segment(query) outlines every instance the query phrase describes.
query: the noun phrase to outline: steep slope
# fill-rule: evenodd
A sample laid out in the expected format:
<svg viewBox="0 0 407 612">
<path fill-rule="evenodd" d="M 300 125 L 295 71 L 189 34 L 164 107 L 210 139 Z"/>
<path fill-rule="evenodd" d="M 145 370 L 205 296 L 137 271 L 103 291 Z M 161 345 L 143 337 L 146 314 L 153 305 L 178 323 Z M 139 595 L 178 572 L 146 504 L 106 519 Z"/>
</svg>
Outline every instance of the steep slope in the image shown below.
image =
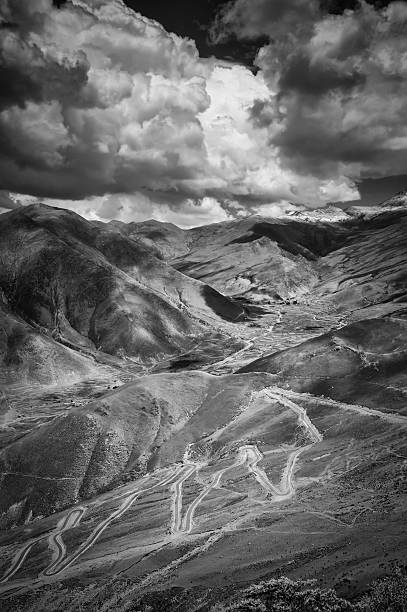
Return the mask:
<svg viewBox="0 0 407 612">
<path fill-rule="evenodd" d="M 36 205 L 2 215 L 0 227 L 0 284 L 10 305 L 28 321 L 41 325 L 52 331 L 55 338 L 72 346 L 90 350 L 98 349 L 110 354 L 126 354 L 140 358 L 146 358 L 163 353 L 170 353 L 188 344 L 188 335 L 201 329 L 201 321 L 220 321 L 220 317 L 232 320 L 244 315 L 243 309 L 212 289 L 177 272 L 153 256 L 143 247 L 122 235 L 93 225 L 72 212 L 40 205 Z"/>
<path fill-rule="evenodd" d="M 0 387 L 6 388 L 8 384 L 18 381 L 20 385 L 43 385 L 72 383 L 79 379 L 96 375 L 98 369 L 96 363 L 91 359 L 57 342 L 43 329 L 36 329 L 14 314 L 0 295 Z"/>
<path fill-rule="evenodd" d="M 375 577 L 404 562 L 407 549 L 405 482 L 407 398 L 406 213 L 401 205 L 367 217 L 323 218 L 269 220 L 257 217 L 185 231 L 151 222 L 135 227 L 85 222 L 75 215 L 43 207 L 25 209 L 22 242 L 11 216 L 3 216 L 18 248 L 8 245 L 2 283 L 8 295 L 2 307 L 7 320 L 7 338 L 1 346 L 7 362 L 22 356 L 19 373 L 24 371 L 26 356 L 13 336 L 13 326 L 22 325 L 27 338 L 42 336 L 44 344 L 60 348 L 63 367 L 66 347 L 56 343 L 50 334 L 81 351 L 83 359 L 98 346 L 89 321 L 100 329 L 104 322 L 103 350 L 120 327 L 122 305 L 114 289 L 119 282 L 127 287 L 128 314 L 140 337 L 153 317 L 170 328 L 163 337 L 151 326 L 147 328 L 157 345 L 143 348 L 144 354 L 156 355 L 165 339 L 169 353 L 186 341 L 184 336 L 207 330 L 219 361 L 207 367 L 217 376 L 184 368 L 207 366 L 201 356 L 210 346 L 201 336 L 180 355 L 161 360 L 156 369 L 139 366 L 130 383 L 106 392 L 114 384 L 104 382 L 102 392 L 81 397 L 78 403 L 67 397 L 41 419 L 25 425 L 6 437 L 0 455 L 0 506 L 2 525 L 15 527 L 0 533 L 0 597 L 44 587 L 45 611 L 75 584 L 75 609 L 97 607 L 90 598 L 107 586 L 113 589 L 115 575 L 127 580 L 112 597 L 112 607 L 132 608 L 138 597 L 153 590 L 196 588 L 198 603 L 200 590 L 213 587 L 229 592 L 231 585 L 276 576 L 316 579 L 321 586 L 336 586 L 341 593 L 354 597 Z M 176 267 L 236 296 L 268 301 L 267 312 L 255 322 L 244 320 L 244 309 L 206 285 L 175 270 L 162 260 L 176 255 Z M 220 355 L 225 345 L 211 330 L 222 321 L 221 314 L 233 320 L 235 354 Z M 100 322 L 100 299 L 118 315 Z M 116 354 L 138 352 L 128 344 L 130 325 Z M 77 587 L 88 589 L 84 601 Z"/>
<path fill-rule="evenodd" d="M 388 305 L 391 310 L 391 304 L 405 302 L 407 297 L 407 243 L 405 239 L 407 228 L 407 209 L 402 208 L 391 211 L 385 211 L 375 217 L 364 220 L 351 222 L 348 227 L 351 237 L 345 245 L 321 258 L 320 263 L 322 270 L 322 282 L 315 287 L 314 293 L 320 297 L 324 296 L 344 311 L 370 307 L 376 304 Z"/>
<path fill-rule="evenodd" d="M 319 257 L 333 250 L 346 239 L 347 232 L 338 224 L 310 223 L 293 219 L 266 219 L 255 216 L 237 222 L 223 223 L 190 230 L 191 244 L 189 253 L 177 258 L 171 262 L 177 269 L 188 275 L 209 283 L 220 291 L 228 295 L 237 295 L 264 302 L 297 298 L 307 293 L 318 281 L 318 267 L 315 263 Z"/>
</svg>

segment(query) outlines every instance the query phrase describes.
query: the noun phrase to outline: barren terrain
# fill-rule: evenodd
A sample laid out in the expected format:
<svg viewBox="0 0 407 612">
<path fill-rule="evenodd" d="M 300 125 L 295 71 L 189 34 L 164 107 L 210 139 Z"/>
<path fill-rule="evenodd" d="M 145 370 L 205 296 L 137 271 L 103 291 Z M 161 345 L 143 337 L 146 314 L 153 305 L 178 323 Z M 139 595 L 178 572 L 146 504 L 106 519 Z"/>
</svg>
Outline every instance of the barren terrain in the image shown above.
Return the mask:
<svg viewBox="0 0 407 612">
<path fill-rule="evenodd" d="M 2 396 L 0 402 L 0 595 L 6 611 L 21 603 L 26 609 L 47 610 L 62 588 L 90 601 L 111 580 L 123 580 L 122 604 L 141 594 L 178 587 L 200 594 L 204 589 L 220 590 L 268 577 L 311 578 L 349 598 L 357 597 L 374 580 L 405 559 L 407 544 L 406 530 L 407 400 L 406 211 L 403 198 L 397 205 L 339 219 L 249 219 L 186 231 L 163 224 L 92 224 L 69 212 L 34 206 L 0 216 L 0 255 L 4 263 L 0 280 L 0 346 Z M 8 238 L 18 235 L 18 252 Z"/>
</svg>

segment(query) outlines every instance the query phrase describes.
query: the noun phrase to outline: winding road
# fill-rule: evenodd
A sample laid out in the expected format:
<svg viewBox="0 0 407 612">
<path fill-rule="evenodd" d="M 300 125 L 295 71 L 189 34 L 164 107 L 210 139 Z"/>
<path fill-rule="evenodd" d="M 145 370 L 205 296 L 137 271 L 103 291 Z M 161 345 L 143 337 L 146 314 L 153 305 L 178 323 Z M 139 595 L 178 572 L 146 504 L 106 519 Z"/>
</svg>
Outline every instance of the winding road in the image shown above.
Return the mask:
<svg viewBox="0 0 407 612">
<path fill-rule="evenodd" d="M 172 486 L 173 493 L 172 510 L 172 520 L 171 531 L 174 535 L 181 531 L 182 515 L 182 498 L 183 484 L 197 469 L 197 465 L 192 464 L 187 466 L 184 472 L 181 477 L 174 482 Z"/>
<path fill-rule="evenodd" d="M 215 473 L 210 484 L 202 491 L 190 505 L 187 510 L 183 520 L 182 521 L 181 532 L 186 533 L 190 533 L 193 528 L 193 518 L 196 510 L 208 494 L 214 489 L 218 487 L 224 474 L 231 470 L 244 464 L 246 460 L 246 454 L 239 449 L 238 457 L 232 465 L 222 469 Z"/>
<path fill-rule="evenodd" d="M 21 567 L 35 544 L 48 537 L 49 546 L 52 551 L 52 561 L 40 575 L 48 577 L 57 575 L 66 569 L 90 548 L 92 547 L 100 536 L 114 520 L 123 515 L 140 496 L 153 490 L 167 485 L 183 471 L 183 466 L 177 466 L 176 470 L 158 482 L 146 488 L 139 489 L 126 496 L 119 508 L 112 513 L 97 526 L 86 540 L 70 557 L 66 557 L 66 548 L 62 538 L 63 533 L 78 526 L 87 508 L 81 507 L 72 509 L 68 514 L 59 521 L 56 528 L 52 531 L 50 535 L 43 535 L 33 540 L 26 544 L 14 555 L 11 565 L 0 580 L 0 584 L 8 582 L 17 572 Z"/>
<path fill-rule="evenodd" d="M 311 421 L 308 416 L 306 410 L 286 397 L 283 393 L 276 389 L 277 388 L 272 387 L 265 390 L 265 394 L 271 399 L 278 402 L 294 411 L 298 415 L 299 419 L 299 424 L 305 428 L 308 432 L 312 440 L 316 443 L 322 441 L 323 437 L 322 435 Z"/>
<path fill-rule="evenodd" d="M 61 536 L 66 531 L 77 526 L 86 510 L 86 508 L 81 507 L 72 510 L 69 514 L 61 519 L 58 523 L 56 528 L 48 537 L 49 547 L 53 552 L 53 561 L 58 560 L 64 557 L 66 553 L 66 549 Z M 0 580 L 0 584 L 8 582 L 11 577 L 20 569 L 35 544 L 39 543 L 48 536 L 42 535 L 27 544 L 17 552 L 13 559 L 10 567 Z"/>
<path fill-rule="evenodd" d="M 262 391 L 272 400 L 278 402 L 297 413 L 300 426 L 306 429 L 312 443 L 306 446 L 293 448 L 289 454 L 279 485 L 275 486 L 270 480 L 265 471 L 257 465 L 264 457 L 256 445 L 245 444 L 239 447 L 235 461 L 230 465 L 217 471 L 213 476 L 210 483 L 205 487 L 187 508 L 184 517 L 182 517 L 183 495 L 183 484 L 206 463 L 194 461 L 189 458 L 190 444 L 186 449 L 182 465 L 176 465 L 171 472 L 150 486 L 140 488 L 140 482 L 134 491 L 118 498 L 123 500 L 120 506 L 96 526 L 86 540 L 68 557 L 63 538 L 64 533 L 78 526 L 86 510 L 86 507 L 76 507 L 60 520 L 54 530 L 49 534 L 42 535 L 24 545 L 13 557 L 11 565 L 0 580 L 0 584 L 9 581 L 21 567 L 35 544 L 47 537 L 52 556 L 50 563 L 38 577 L 53 577 L 64 571 L 93 546 L 102 534 L 113 521 L 121 517 L 141 496 L 159 488 L 171 485 L 171 505 L 172 511 L 171 538 L 189 534 L 193 529 L 196 510 L 213 489 L 218 488 L 225 474 L 237 468 L 246 466 L 248 470 L 271 498 L 270 503 L 286 500 L 295 494 L 294 473 L 296 463 L 300 455 L 314 444 L 322 441 L 322 435 L 311 421 L 303 408 L 287 397 L 278 388 L 270 387 Z M 279 452 L 287 452 L 288 448 L 281 448 Z"/>
<path fill-rule="evenodd" d="M 58 566 L 66 556 L 66 548 L 61 535 L 67 530 L 75 528 L 80 522 L 87 508 L 82 507 L 80 508 L 74 509 L 65 517 L 59 522 L 55 531 L 51 533 L 48 539 L 50 549 L 53 551 L 51 563 L 45 571 L 51 568 Z"/>
<path fill-rule="evenodd" d="M 112 522 L 124 514 L 134 503 L 140 496 L 153 490 L 165 486 L 171 482 L 173 478 L 177 476 L 182 469 L 181 467 L 178 467 L 175 473 L 168 476 L 162 480 L 148 487 L 137 490 L 125 498 L 120 507 L 111 514 L 97 526 L 83 544 L 68 558 L 63 557 L 52 563 L 43 572 L 44 576 L 53 576 L 65 570 L 90 548 L 94 545 L 96 541 Z"/>
<path fill-rule="evenodd" d="M 20 569 L 31 550 L 35 544 L 44 539 L 44 537 L 40 537 L 28 543 L 21 549 L 16 553 L 12 560 L 11 566 L 5 573 L 0 580 L 0 584 L 5 583 Z"/>
</svg>

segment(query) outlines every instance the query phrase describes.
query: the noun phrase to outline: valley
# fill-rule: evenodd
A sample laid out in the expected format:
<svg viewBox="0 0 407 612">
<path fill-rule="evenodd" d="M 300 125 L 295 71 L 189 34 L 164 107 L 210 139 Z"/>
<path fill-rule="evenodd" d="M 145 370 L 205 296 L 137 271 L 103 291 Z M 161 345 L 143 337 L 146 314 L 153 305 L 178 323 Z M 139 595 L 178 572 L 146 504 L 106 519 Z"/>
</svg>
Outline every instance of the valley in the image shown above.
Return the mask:
<svg viewBox="0 0 407 612">
<path fill-rule="evenodd" d="M 406 226 L 407 212 L 402 198 L 397 207 L 381 207 L 335 220 L 299 218 L 268 219 L 255 217 L 186 231 L 153 221 L 142 224 L 91 223 L 72 213 L 40 205 L 0 215 L 0 349 L 2 394 L 0 400 L 0 596 L 3 610 L 48 610 L 51 603 L 66 611 L 95 602 L 101 590 L 110 588 L 104 609 L 128 609 L 135 598 L 176 589 L 190 594 L 183 610 L 207 610 L 230 589 L 273 576 L 315 580 L 318 587 L 334 587 L 344 598 L 355 599 L 376 579 L 404 562 L 406 551 L 407 383 Z"/>
</svg>

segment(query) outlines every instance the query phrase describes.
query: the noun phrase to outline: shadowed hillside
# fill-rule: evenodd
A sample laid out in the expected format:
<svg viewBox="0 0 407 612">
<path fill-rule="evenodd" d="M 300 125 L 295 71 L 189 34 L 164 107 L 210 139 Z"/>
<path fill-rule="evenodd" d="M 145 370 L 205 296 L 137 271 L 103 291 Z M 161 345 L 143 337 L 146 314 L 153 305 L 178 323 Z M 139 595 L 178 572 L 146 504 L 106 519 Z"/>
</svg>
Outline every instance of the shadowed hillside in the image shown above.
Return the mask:
<svg viewBox="0 0 407 612">
<path fill-rule="evenodd" d="M 98 368 L 94 360 L 55 341 L 49 333 L 44 329 L 30 325 L 11 311 L 8 305 L 0 299 L 0 384 L 5 386 L 9 383 L 17 381 L 21 384 L 36 385 L 46 385 L 58 383 L 71 383 L 82 378 L 97 375 Z"/>
<path fill-rule="evenodd" d="M 198 282 L 184 276 L 157 259 L 142 246 L 122 235 L 96 226 L 73 213 L 40 205 L 36 205 L 2 215 L 0 230 L 0 285 L 11 310 L 14 310 L 28 322 L 49 329 L 55 339 L 70 346 L 92 351 L 96 349 L 114 355 L 125 354 L 143 359 L 163 353 L 170 353 L 188 345 L 188 335 L 199 332 L 202 327 L 202 321 L 231 320 L 244 316 L 243 308 Z M 208 291 L 216 294 L 216 299 L 208 299 Z"/>
</svg>

